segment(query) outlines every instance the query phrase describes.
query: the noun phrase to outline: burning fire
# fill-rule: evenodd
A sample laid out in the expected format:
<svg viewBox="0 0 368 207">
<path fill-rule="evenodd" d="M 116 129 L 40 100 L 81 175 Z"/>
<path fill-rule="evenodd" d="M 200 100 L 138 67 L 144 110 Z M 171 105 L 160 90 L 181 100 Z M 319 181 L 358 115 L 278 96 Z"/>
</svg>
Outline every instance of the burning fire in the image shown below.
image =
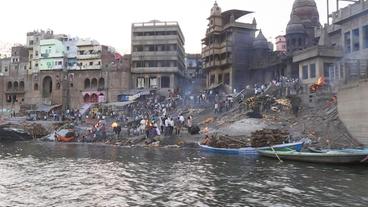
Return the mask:
<svg viewBox="0 0 368 207">
<path fill-rule="evenodd" d="M 325 84 L 325 79 L 322 75 L 320 78 L 319 77 L 316 83 L 317 85 L 322 86 Z"/>
<path fill-rule="evenodd" d="M 311 92 L 315 92 L 319 89 L 323 87 L 325 84 L 325 78 L 322 76 L 318 78 L 317 82 L 310 86 L 310 90 Z"/>
</svg>

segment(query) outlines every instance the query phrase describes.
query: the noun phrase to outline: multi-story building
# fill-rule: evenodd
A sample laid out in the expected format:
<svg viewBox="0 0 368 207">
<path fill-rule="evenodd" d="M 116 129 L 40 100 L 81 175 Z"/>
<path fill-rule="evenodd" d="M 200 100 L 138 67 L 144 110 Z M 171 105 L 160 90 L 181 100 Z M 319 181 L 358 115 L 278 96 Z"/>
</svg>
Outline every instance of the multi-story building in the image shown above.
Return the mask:
<svg viewBox="0 0 368 207">
<path fill-rule="evenodd" d="M 252 12 L 241 10 L 230 10 L 223 12 L 216 2 L 215 3 L 211 10 L 208 27 L 205 38 L 202 41 L 203 46 L 202 50 L 203 66 L 207 79 L 207 89 L 223 83 L 234 89 L 244 88 L 247 83 L 250 82 L 250 78 L 249 71 L 253 42 L 255 38 L 256 26 L 255 20 L 251 23 L 243 23 L 235 21 L 239 18 Z"/>
<path fill-rule="evenodd" d="M 367 145 L 368 112 L 367 106 L 368 100 L 367 92 L 368 88 L 367 78 L 368 78 L 368 0 L 359 0 L 354 2 L 346 7 L 340 9 L 330 15 L 332 18 L 332 23 L 316 30 L 315 34 L 318 44 L 294 53 L 293 58 L 293 62 L 299 66 L 299 76 L 306 89 L 312 84 L 323 78 L 337 96 L 337 107 L 339 117 L 347 127 L 351 135 L 363 144 Z M 308 96 L 313 98 L 313 92 Z"/>
<path fill-rule="evenodd" d="M 186 72 L 189 77 L 193 79 L 200 78 L 202 77 L 202 61 L 201 54 L 186 54 Z"/>
<path fill-rule="evenodd" d="M 77 53 L 78 69 L 87 70 L 100 69 L 104 67 L 107 67 L 114 62 L 115 58 L 114 53 L 115 55 L 115 51 L 110 47 L 102 45 L 100 45 L 97 41 L 93 40 L 84 40 L 82 39 L 77 42 Z"/>
<path fill-rule="evenodd" d="M 52 39 L 54 35 L 53 31 L 52 30 L 48 30 L 46 31 L 43 30 L 39 31 L 27 32 L 27 41 L 26 46 L 28 49 L 29 56 L 28 59 L 29 60 L 28 69 L 31 73 L 37 73 L 39 70 L 39 60 L 41 56 L 40 53 L 40 40 L 47 39 Z"/>
<path fill-rule="evenodd" d="M 118 96 L 124 90 L 129 89 L 130 83 L 130 56 L 121 56 L 109 47 L 95 44 L 92 47 L 87 44 L 80 44 L 78 48 L 79 56 L 77 58 L 77 39 L 69 37 L 65 35 L 57 35 L 50 31 L 46 32 L 37 32 L 27 33 L 27 47 L 21 46 L 12 47 L 11 58 L 0 59 L 0 101 L 2 108 L 15 110 L 17 113 L 21 108 L 34 109 L 38 104 L 55 105 L 63 105 L 64 108 L 78 108 L 82 105 L 88 103 L 96 103 L 113 102 L 118 100 Z"/>
<path fill-rule="evenodd" d="M 179 25 L 178 22 L 164 22 L 153 20 L 153 21 L 142 23 L 132 23 L 132 42 L 131 46 L 132 58 L 132 69 L 131 67 L 133 88 L 150 89 L 158 89 L 161 93 L 166 95 L 171 91 L 175 91 L 181 87 L 182 87 L 185 81 L 185 62 L 184 37 Z"/>
<path fill-rule="evenodd" d="M 63 43 L 59 40 L 55 39 L 47 39 L 43 40 L 40 40 L 40 51 L 39 66 L 39 70 L 63 69 L 65 67 L 66 63 L 65 52 Z"/>
</svg>

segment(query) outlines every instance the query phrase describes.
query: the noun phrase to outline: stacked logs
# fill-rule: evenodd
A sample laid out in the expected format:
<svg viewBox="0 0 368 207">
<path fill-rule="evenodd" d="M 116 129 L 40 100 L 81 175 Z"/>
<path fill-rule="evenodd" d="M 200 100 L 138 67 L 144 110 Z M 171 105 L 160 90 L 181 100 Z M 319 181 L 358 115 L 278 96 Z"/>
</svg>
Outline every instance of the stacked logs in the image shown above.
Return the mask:
<svg viewBox="0 0 368 207">
<path fill-rule="evenodd" d="M 286 130 L 274 129 L 261 129 L 263 130 L 258 130 L 252 133 L 252 137 L 251 146 L 254 147 L 261 147 L 270 146 L 274 145 L 281 144 L 288 138 L 289 134 Z"/>
<path fill-rule="evenodd" d="M 226 135 L 207 135 L 205 139 L 203 140 L 201 144 L 206 145 L 213 147 L 220 148 L 236 148 L 249 147 L 250 145 L 250 139 L 245 137 L 234 137 Z"/>
</svg>

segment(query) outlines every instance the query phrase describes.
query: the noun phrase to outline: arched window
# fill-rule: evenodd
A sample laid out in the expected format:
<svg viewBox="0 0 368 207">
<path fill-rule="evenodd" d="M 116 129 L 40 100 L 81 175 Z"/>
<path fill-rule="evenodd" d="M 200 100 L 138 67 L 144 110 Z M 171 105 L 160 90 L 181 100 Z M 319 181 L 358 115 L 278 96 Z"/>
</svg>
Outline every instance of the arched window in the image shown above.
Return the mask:
<svg viewBox="0 0 368 207">
<path fill-rule="evenodd" d="M 24 85 L 25 87 L 24 81 L 20 81 L 20 90 L 23 91 L 24 89 Z"/>
<path fill-rule="evenodd" d="M 35 83 L 34 86 L 34 91 L 38 91 L 38 83 Z"/>
<path fill-rule="evenodd" d="M 98 87 L 97 83 L 98 85 L 97 80 L 96 78 L 93 78 L 91 82 L 91 88 L 93 89 L 97 89 L 97 85 Z"/>
<path fill-rule="evenodd" d="M 7 85 L 7 89 L 10 90 L 12 90 L 12 84 L 13 86 L 12 82 L 9 81 Z"/>
<path fill-rule="evenodd" d="M 42 85 L 42 96 L 43 98 L 47 98 L 51 97 L 52 93 L 53 86 L 52 79 L 50 76 L 46 76 L 43 80 Z"/>
<path fill-rule="evenodd" d="M 14 89 L 15 90 L 17 91 L 19 89 L 19 85 L 17 81 L 16 81 L 13 83 Z"/>
<path fill-rule="evenodd" d="M 94 93 L 91 95 L 90 102 L 97 103 L 98 102 L 98 98 L 97 94 Z"/>
<path fill-rule="evenodd" d="M 83 98 L 85 103 L 89 103 L 90 101 L 90 95 L 89 94 L 85 94 Z"/>
<path fill-rule="evenodd" d="M 91 86 L 90 79 L 86 78 L 88 79 L 85 79 L 84 83 L 84 87 L 85 89 L 89 89 Z"/>
<path fill-rule="evenodd" d="M 101 77 L 98 82 L 98 89 L 104 89 L 105 87 L 105 83 L 104 78 Z"/>
</svg>

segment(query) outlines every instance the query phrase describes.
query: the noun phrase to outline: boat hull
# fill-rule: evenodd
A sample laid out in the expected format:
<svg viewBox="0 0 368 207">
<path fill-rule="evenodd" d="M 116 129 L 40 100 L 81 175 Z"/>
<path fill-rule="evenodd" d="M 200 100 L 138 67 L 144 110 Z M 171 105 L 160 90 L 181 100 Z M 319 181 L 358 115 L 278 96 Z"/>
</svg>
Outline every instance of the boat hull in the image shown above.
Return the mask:
<svg viewBox="0 0 368 207">
<path fill-rule="evenodd" d="M 277 158 L 277 155 L 280 159 L 282 160 L 286 160 L 306 162 L 315 163 L 341 164 L 354 164 L 361 163 L 368 155 L 368 153 L 358 153 L 354 154 L 344 153 L 323 153 L 301 152 L 287 152 L 277 151 L 276 153 L 272 151 L 266 150 L 260 150 L 258 151 L 261 156 L 269 157 L 278 159 Z"/>
<path fill-rule="evenodd" d="M 258 150 L 269 149 L 270 147 L 252 148 L 254 147 L 238 148 L 235 149 L 231 148 L 220 148 L 212 147 L 205 145 L 199 144 L 201 150 L 208 152 L 218 153 L 225 154 L 230 154 L 249 155 L 258 155 Z M 274 149 L 286 148 L 286 147 L 298 150 L 302 148 L 303 142 L 295 142 L 297 143 L 292 143 L 276 145 L 272 146 Z"/>
</svg>

